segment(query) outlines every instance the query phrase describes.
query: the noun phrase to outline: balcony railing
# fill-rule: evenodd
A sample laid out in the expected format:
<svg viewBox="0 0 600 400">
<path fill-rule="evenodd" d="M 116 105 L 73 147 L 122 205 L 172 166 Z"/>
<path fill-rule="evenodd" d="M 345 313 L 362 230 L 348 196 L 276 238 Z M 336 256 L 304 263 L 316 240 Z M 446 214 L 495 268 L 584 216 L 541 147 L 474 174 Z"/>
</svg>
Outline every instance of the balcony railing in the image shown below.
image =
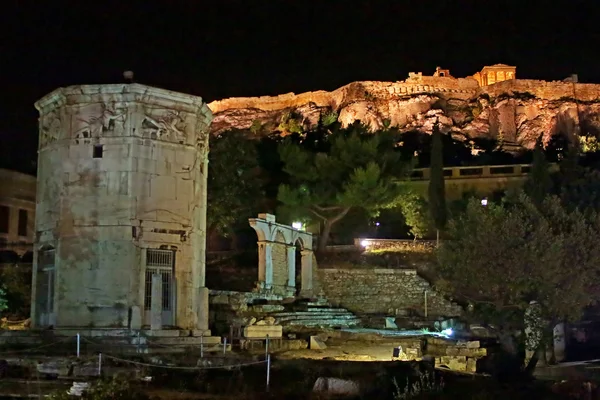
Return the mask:
<svg viewBox="0 0 600 400">
<path fill-rule="evenodd" d="M 450 167 L 444 168 L 444 176 L 446 180 L 459 179 L 475 179 L 510 177 L 525 177 L 531 172 L 531 164 L 517 164 L 515 165 L 498 165 L 476 166 Z M 430 168 L 413 169 L 409 180 L 414 181 L 425 181 L 430 179 Z M 555 170 L 559 167 L 555 164 L 550 164 L 551 171 Z"/>
</svg>

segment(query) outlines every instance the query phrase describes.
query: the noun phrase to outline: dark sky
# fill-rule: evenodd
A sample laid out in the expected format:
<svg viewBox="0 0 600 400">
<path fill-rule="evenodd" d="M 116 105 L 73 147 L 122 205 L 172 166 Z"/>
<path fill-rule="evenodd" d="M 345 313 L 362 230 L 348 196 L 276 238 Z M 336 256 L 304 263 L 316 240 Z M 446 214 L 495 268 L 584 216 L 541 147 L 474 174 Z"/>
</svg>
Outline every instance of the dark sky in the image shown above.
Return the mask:
<svg viewBox="0 0 600 400">
<path fill-rule="evenodd" d="M 431 74 L 437 65 L 450 69 L 452 74 L 459 77 L 471 75 L 485 65 L 499 62 L 516 65 L 518 78 L 561 79 L 574 72 L 585 82 L 600 82 L 600 0 L 547 1 L 427 0 L 402 1 L 330 0 L 213 0 L 115 1 L 3 0 L 0 10 L 0 165 L 24 170 L 36 156 L 37 134 L 37 113 L 32 105 L 36 100 L 57 87 L 75 84 L 121 82 L 124 69 L 134 70 L 137 82 L 200 95 L 208 101 L 226 97 L 266 95 L 322 89 L 331 90 L 355 80 L 404 80 L 410 70 Z"/>
</svg>

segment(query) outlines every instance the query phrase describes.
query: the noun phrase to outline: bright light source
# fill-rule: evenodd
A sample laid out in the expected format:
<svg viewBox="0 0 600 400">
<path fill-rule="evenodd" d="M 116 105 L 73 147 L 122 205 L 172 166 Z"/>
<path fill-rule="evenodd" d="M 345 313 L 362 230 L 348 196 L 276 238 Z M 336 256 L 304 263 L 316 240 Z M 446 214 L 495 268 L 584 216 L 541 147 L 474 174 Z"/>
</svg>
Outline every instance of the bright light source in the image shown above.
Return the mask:
<svg viewBox="0 0 600 400">
<path fill-rule="evenodd" d="M 449 328 L 442 330 L 441 333 L 446 336 L 452 336 L 453 334 L 453 330 L 450 328 Z"/>
<path fill-rule="evenodd" d="M 302 222 L 292 222 L 292 228 L 300 230 L 301 228 L 302 230 Z"/>
<path fill-rule="evenodd" d="M 370 241 L 364 240 L 363 240 L 360 242 L 361 246 L 366 247 L 368 246 L 369 242 Z"/>
<path fill-rule="evenodd" d="M 488 200 L 489 199 L 485 198 L 481 200 L 481 205 L 483 206 L 487 206 L 488 202 Z"/>
<path fill-rule="evenodd" d="M 376 222 L 375 224 L 376 226 L 380 226 L 380 222 Z"/>
</svg>

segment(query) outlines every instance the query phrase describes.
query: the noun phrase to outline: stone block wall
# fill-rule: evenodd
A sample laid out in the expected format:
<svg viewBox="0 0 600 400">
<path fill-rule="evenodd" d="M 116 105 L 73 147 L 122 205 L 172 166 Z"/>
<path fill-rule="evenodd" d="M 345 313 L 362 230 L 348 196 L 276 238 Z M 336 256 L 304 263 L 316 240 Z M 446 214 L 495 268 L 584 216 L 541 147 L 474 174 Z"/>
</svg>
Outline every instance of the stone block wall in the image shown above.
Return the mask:
<svg viewBox="0 0 600 400">
<path fill-rule="evenodd" d="M 430 253 L 435 249 L 435 240 L 413 240 L 391 239 L 364 239 L 357 238 L 355 241 L 355 247 L 363 249 L 368 252 L 373 251 L 413 252 Z"/>
<path fill-rule="evenodd" d="M 420 315 L 424 315 L 425 307 L 425 293 L 427 290 L 427 306 L 428 316 L 434 317 L 441 316 L 447 317 L 460 316 L 462 312 L 461 308 L 433 290 L 428 281 L 418 275 L 415 269 L 319 269 L 318 274 L 320 287 L 329 301 L 358 314 L 378 314 L 399 315 L 408 310 L 412 310 Z"/>
<path fill-rule="evenodd" d="M 275 238 L 276 242 L 272 246 L 273 274 L 273 288 L 276 293 L 281 294 L 285 293 L 288 282 L 289 272 L 288 274 L 288 269 L 287 248 L 285 243 L 285 239 L 280 232 Z"/>
</svg>

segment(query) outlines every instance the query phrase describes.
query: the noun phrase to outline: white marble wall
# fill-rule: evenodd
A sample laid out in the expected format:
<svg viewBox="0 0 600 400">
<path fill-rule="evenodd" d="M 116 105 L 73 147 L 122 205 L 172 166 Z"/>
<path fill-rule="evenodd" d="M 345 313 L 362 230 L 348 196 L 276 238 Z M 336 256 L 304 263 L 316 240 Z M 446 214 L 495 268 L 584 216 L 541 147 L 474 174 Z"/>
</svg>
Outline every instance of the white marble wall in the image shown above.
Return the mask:
<svg viewBox="0 0 600 400">
<path fill-rule="evenodd" d="M 143 313 L 145 249 L 165 246 L 176 249 L 176 326 L 188 329 L 207 329 L 207 321 L 200 320 L 202 298 L 199 293 L 204 284 L 208 131 L 213 115 L 201 98 L 137 84 L 87 85 L 57 89 L 36 103 L 40 116 L 40 128 L 35 249 L 56 248 L 55 327 L 89 326 L 102 327 L 127 327 L 144 316 L 130 315 L 140 309 Z M 39 320 L 36 315 L 38 301 L 33 301 L 32 320 L 35 325 Z M 32 297 L 36 298 L 35 273 Z"/>
</svg>

